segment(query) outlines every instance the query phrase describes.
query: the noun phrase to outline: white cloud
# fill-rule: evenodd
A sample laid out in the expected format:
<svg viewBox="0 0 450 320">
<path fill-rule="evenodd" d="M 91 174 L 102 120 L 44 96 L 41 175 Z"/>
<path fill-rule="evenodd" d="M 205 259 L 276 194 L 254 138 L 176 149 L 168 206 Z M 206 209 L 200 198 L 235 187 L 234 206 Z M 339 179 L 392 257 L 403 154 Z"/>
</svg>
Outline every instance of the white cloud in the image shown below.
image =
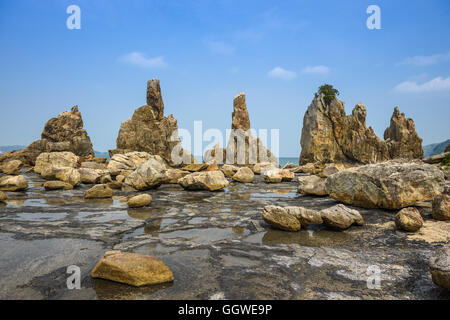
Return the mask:
<svg viewBox="0 0 450 320">
<path fill-rule="evenodd" d="M 164 60 L 164 57 L 161 56 L 153 58 L 147 58 L 143 53 L 137 52 L 133 52 L 120 57 L 120 61 L 133 65 L 146 68 L 159 68 L 164 67 L 167 65 Z"/>
<path fill-rule="evenodd" d="M 230 54 L 234 53 L 235 49 L 234 47 L 223 42 L 219 41 L 209 41 L 208 44 L 210 51 L 214 53 L 226 55 L 230 55 Z"/>
<path fill-rule="evenodd" d="M 450 61 L 450 52 L 446 52 L 448 53 L 430 55 L 428 56 L 420 56 L 408 57 L 406 58 L 401 62 L 396 65 L 405 65 L 424 66 L 428 66 L 436 64 L 447 61 Z"/>
<path fill-rule="evenodd" d="M 309 66 L 305 67 L 302 71 L 303 74 L 326 74 L 329 72 L 329 68 L 325 66 L 321 65 L 317 65 L 319 66 Z"/>
<path fill-rule="evenodd" d="M 270 71 L 269 70 L 268 76 L 272 78 L 277 78 L 285 80 L 291 80 L 297 77 L 297 75 L 296 73 L 292 71 L 286 70 L 280 67 L 275 67 L 275 68 Z"/>
<path fill-rule="evenodd" d="M 397 91 L 401 92 L 418 93 L 429 92 L 446 91 L 450 91 L 450 77 L 446 78 L 438 77 L 427 82 L 420 84 L 414 81 L 406 81 L 399 84 L 394 88 Z"/>
</svg>

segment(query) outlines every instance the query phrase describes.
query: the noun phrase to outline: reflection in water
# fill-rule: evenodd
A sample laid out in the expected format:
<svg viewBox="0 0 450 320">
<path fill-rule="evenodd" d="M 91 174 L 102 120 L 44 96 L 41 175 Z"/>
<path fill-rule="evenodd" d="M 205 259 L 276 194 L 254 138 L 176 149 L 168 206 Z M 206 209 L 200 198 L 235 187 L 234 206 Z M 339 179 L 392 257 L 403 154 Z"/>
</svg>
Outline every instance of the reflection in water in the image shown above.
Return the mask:
<svg viewBox="0 0 450 320">
<path fill-rule="evenodd" d="M 322 226 L 310 226 L 305 229 L 303 229 L 298 232 L 289 232 L 271 229 L 262 236 L 261 243 L 266 245 L 285 244 L 296 244 L 308 246 L 333 246 L 343 244 L 353 239 L 348 233 L 340 231 L 335 231 L 326 229 Z"/>
<path fill-rule="evenodd" d="M 233 229 L 232 227 L 232 232 L 235 234 L 241 235 L 244 234 L 245 228 L 241 227 L 234 227 Z"/>
<path fill-rule="evenodd" d="M 147 221 L 145 226 L 144 228 L 144 232 L 147 234 L 151 234 L 160 230 L 162 223 L 163 219 L 154 219 L 150 221 Z"/>
<path fill-rule="evenodd" d="M 165 212 L 165 210 L 160 208 L 135 208 L 133 209 L 128 209 L 128 215 L 134 219 L 145 220 L 158 217 Z"/>
<path fill-rule="evenodd" d="M 174 283 L 167 283 L 163 284 L 146 286 L 142 287 L 136 287 L 128 285 L 106 280 L 100 279 L 93 279 L 93 288 L 98 298 L 102 300 L 117 300 L 122 299 L 135 300 L 147 298 L 158 291 L 172 287 Z"/>
<path fill-rule="evenodd" d="M 109 208 L 114 202 L 112 198 L 109 198 L 105 199 L 88 199 L 84 200 L 89 204 L 92 204 L 97 207 L 104 208 Z"/>
<path fill-rule="evenodd" d="M 266 191 L 269 193 L 283 194 L 287 194 L 295 192 L 295 189 L 270 189 Z"/>
</svg>

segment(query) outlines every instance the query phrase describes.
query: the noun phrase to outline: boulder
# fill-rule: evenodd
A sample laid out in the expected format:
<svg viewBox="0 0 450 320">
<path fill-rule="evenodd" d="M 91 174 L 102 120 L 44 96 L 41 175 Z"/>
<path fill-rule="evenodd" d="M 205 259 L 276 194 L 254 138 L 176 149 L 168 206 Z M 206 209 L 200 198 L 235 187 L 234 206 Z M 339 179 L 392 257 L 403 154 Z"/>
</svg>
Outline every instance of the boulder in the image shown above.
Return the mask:
<svg viewBox="0 0 450 320">
<path fill-rule="evenodd" d="M 140 194 L 142 195 L 135 196 L 129 199 L 127 203 L 130 208 L 136 208 L 148 206 L 152 201 L 152 199 L 151 195 L 147 194 Z"/>
<path fill-rule="evenodd" d="M 167 169 L 165 173 L 165 178 L 164 183 L 171 184 L 178 184 L 178 180 L 181 178 L 185 177 L 186 175 L 190 174 L 190 172 L 181 170 L 179 169 Z"/>
<path fill-rule="evenodd" d="M 264 180 L 269 183 L 279 183 L 285 181 L 290 181 L 294 178 L 294 174 L 288 170 L 284 169 L 273 169 L 266 171 L 264 174 Z"/>
<path fill-rule="evenodd" d="M 78 186 L 81 182 L 81 176 L 78 170 L 73 168 L 67 167 L 47 167 L 41 171 L 41 175 L 44 179 L 49 180 L 58 180 L 69 183 L 73 186 Z"/>
<path fill-rule="evenodd" d="M 305 195 L 309 195 L 324 196 L 328 195 L 326 188 L 326 183 L 327 179 L 318 177 L 318 176 L 313 175 L 311 176 L 302 176 L 298 177 L 299 186 L 298 187 L 298 192 Z"/>
<path fill-rule="evenodd" d="M 128 176 L 132 172 L 141 164 L 147 161 L 152 157 L 149 153 L 145 152 L 131 152 L 124 154 L 119 154 L 113 155 L 109 163 L 108 164 L 107 168 L 111 175 L 115 176 L 120 175 Z"/>
<path fill-rule="evenodd" d="M 287 212 L 284 208 L 277 206 L 273 206 L 272 205 L 264 207 L 262 215 L 263 220 L 274 228 L 286 231 L 299 231 L 301 227 L 299 220 L 295 217 Z"/>
<path fill-rule="evenodd" d="M 70 184 L 62 181 L 47 181 L 43 185 L 46 190 L 72 190 L 73 188 L 74 187 Z"/>
<path fill-rule="evenodd" d="M 107 198 L 111 198 L 113 195 L 113 190 L 111 189 L 107 186 L 103 184 L 99 184 L 101 185 L 96 185 L 85 192 L 85 199 L 90 199 Z"/>
<path fill-rule="evenodd" d="M 160 86 L 160 82 L 157 78 L 147 82 L 147 104 L 135 110 L 132 118 L 126 121 L 121 124 L 117 140 L 117 149 L 109 151 L 111 158 L 117 154 L 124 154 L 128 152 L 135 151 L 146 152 L 153 155 L 159 155 L 171 164 L 179 164 L 172 158 L 172 154 L 180 156 L 185 163 L 192 163 L 193 158 L 191 154 L 181 148 L 181 141 L 178 135 L 178 127 L 177 122 L 172 115 L 164 118 L 164 105 Z"/>
<path fill-rule="evenodd" d="M 81 168 L 85 168 L 99 170 L 105 170 L 107 169 L 107 165 L 104 163 L 102 163 L 91 161 L 87 162 L 82 162 L 81 164 Z"/>
<path fill-rule="evenodd" d="M 432 165 L 424 164 L 421 162 L 403 162 L 396 160 L 392 160 L 384 163 L 373 164 L 347 169 L 331 176 L 327 178 L 326 187 L 328 194 L 333 198 L 347 204 L 368 208 L 400 209 L 405 207 L 412 206 L 423 201 L 431 200 L 437 195 L 444 191 L 444 175 L 441 170 Z"/>
<path fill-rule="evenodd" d="M 74 106 L 70 111 L 66 111 L 51 119 L 47 122 L 41 135 L 41 139 L 34 142 L 26 148 L 22 150 L 8 152 L 4 154 L 0 155 L 0 163 L 4 163 L 10 160 L 20 160 L 26 166 L 34 166 L 37 157 L 42 153 L 50 153 L 67 151 L 81 157 L 92 157 L 94 154 L 91 141 L 87 133 L 83 128 L 83 122 L 81 114 L 78 109 L 78 106 Z"/>
<path fill-rule="evenodd" d="M 114 189 L 121 190 L 122 188 L 122 183 L 120 182 L 115 181 L 107 183 L 107 185 L 110 189 Z"/>
<path fill-rule="evenodd" d="M 278 169 L 278 165 L 277 167 L 276 164 L 269 162 L 264 162 L 260 163 L 256 163 L 252 169 L 254 173 L 259 175 L 262 174 L 263 174 L 267 171 L 274 169 Z"/>
<path fill-rule="evenodd" d="M 34 171 L 39 174 L 46 168 L 57 167 L 61 168 L 65 167 L 72 168 L 78 168 L 79 157 L 71 152 L 53 152 L 51 153 L 42 153 L 37 157 L 35 166 Z"/>
<path fill-rule="evenodd" d="M 287 213 L 297 218 L 302 226 L 314 225 L 318 225 L 323 223 L 322 217 L 321 216 L 321 212 L 316 210 L 313 210 L 302 207 L 288 206 L 290 207 L 284 207 Z"/>
<path fill-rule="evenodd" d="M 187 175 L 179 180 L 178 182 L 184 189 L 189 190 L 202 190 L 215 191 L 220 190 L 228 186 L 229 184 L 228 180 L 225 177 L 222 171 L 212 171 L 210 172 L 197 172 Z"/>
<path fill-rule="evenodd" d="M 6 175 L 18 175 L 20 174 L 20 170 L 23 166 L 23 165 L 22 161 L 18 160 L 12 160 L 4 163 L 0 168 L 0 172 L 2 172 Z"/>
<path fill-rule="evenodd" d="M 79 169 L 78 170 L 78 171 L 80 175 L 81 182 L 85 184 L 94 184 L 99 183 L 100 179 L 106 172 L 105 170 L 94 169 L 83 167 Z"/>
<path fill-rule="evenodd" d="M 7 196 L 1 191 L 0 192 L 0 202 L 5 202 L 7 200 Z"/>
<path fill-rule="evenodd" d="M 233 165 L 225 164 L 224 164 L 221 169 L 225 176 L 230 178 L 235 175 L 239 168 Z"/>
<path fill-rule="evenodd" d="M 432 214 L 433 218 L 437 220 L 448 221 L 450 220 L 450 195 L 446 194 L 442 194 L 437 196 L 433 199 L 432 206 Z"/>
<path fill-rule="evenodd" d="M 443 247 L 439 249 L 434 253 L 429 262 L 429 266 L 433 282 L 440 287 L 446 290 L 450 290 L 450 245 L 447 244 Z"/>
<path fill-rule="evenodd" d="M 324 168 L 319 175 L 321 177 L 326 178 L 334 174 L 343 170 L 345 170 L 345 168 L 343 164 L 336 164 L 332 163 L 334 164 L 326 164 Z"/>
<path fill-rule="evenodd" d="M 398 229 L 410 232 L 416 232 L 422 227 L 424 223 L 419 211 L 414 207 L 409 207 L 401 210 L 396 214 L 395 219 L 395 224 Z"/>
<path fill-rule="evenodd" d="M 100 184 L 107 184 L 113 182 L 112 178 L 109 174 L 105 174 L 101 176 L 100 180 Z"/>
<path fill-rule="evenodd" d="M 344 230 L 349 228 L 351 225 L 355 224 L 360 226 L 364 225 L 364 221 L 362 217 L 358 211 L 347 207 L 341 204 L 339 204 L 332 207 L 321 210 L 321 216 L 324 224 L 331 228 Z"/>
<path fill-rule="evenodd" d="M 154 256 L 116 251 L 110 251 L 105 253 L 99 262 L 94 268 L 91 273 L 92 278 L 100 278 L 126 284 L 138 287 L 148 285 L 154 285 L 174 281 L 174 276 L 170 269 L 160 260 Z"/>
<path fill-rule="evenodd" d="M 137 169 L 130 174 L 125 180 L 125 184 L 129 185 L 138 190 L 146 190 L 150 189 L 157 188 L 166 181 L 166 169 L 164 160 L 159 156 L 151 156 L 147 161 L 139 165 Z"/>
<path fill-rule="evenodd" d="M 324 94 L 316 94 L 304 117 L 302 130 L 300 164 L 320 162 L 321 163 L 374 163 L 396 158 L 419 159 L 423 158 L 422 139 L 417 135 L 413 119 L 408 119 L 395 107 L 390 126 L 384 133 L 385 141 L 377 137 L 371 127 L 366 128 L 366 118 L 367 112 L 365 107 L 362 103 L 358 103 L 353 110 L 351 115 L 346 115 L 344 103 L 336 98 L 328 102 L 324 101 Z"/>
<path fill-rule="evenodd" d="M 25 177 L 21 175 L 16 175 L 18 176 L 6 176 L 0 177 L 0 190 L 5 191 L 22 191 L 27 189 L 28 187 L 28 182 Z"/>
<path fill-rule="evenodd" d="M 252 170 L 250 168 L 246 167 L 243 167 L 239 169 L 232 177 L 233 180 L 244 183 L 249 183 L 253 182 L 254 178 L 254 174 Z"/>
</svg>

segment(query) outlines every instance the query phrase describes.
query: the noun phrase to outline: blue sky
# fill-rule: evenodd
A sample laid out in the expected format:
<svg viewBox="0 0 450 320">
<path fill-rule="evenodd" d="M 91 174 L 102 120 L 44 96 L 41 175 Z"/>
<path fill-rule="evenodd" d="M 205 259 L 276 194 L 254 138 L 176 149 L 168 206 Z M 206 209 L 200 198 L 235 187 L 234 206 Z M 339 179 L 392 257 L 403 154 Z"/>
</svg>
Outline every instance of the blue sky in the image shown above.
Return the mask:
<svg viewBox="0 0 450 320">
<path fill-rule="evenodd" d="M 0 145 L 28 144 L 39 138 L 46 120 L 78 104 L 88 132 L 96 150 L 104 151 L 114 148 L 120 124 L 131 117 L 134 110 L 146 102 L 146 81 L 155 77 L 161 78 L 166 115 L 173 113 L 180 127 L 193 131 L 194 120 L 203 120 L 203 129 L 216 128 L 224 131 L 231 126 L 232 99 L 239 92 L 245 91 L 252 127 L 256 129 L 280 129 L 280 156 L 299 156 L 303 115 L 319 85 L 330 82 L 339 90 L 348 114 L 356 103 L 363 102 L 368 109 L 367 122 L 381 139 L 396 105 L 415 121 L 418 132 L 426 145 L 450 138 L 450 2 L 446 0 L 414 1 L 251 1 L 169 1 L 138 1 L 106 0 L 72 1 L 1 0 L 0 5 L 0 109 Z M 73 3 L 81 8 L 81 30 L 68 30 L 66 8 Z M 381 30 L 368 30 L 366 8 L 373 3 L 381 8 Z"/>
</svg>

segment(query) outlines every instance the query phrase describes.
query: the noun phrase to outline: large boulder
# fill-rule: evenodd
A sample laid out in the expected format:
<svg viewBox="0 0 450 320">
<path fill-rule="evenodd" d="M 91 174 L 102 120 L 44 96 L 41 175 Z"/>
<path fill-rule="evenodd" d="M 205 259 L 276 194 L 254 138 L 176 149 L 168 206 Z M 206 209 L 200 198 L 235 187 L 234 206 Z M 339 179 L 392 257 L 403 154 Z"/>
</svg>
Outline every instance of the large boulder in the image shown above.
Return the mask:
<svg viewBox="0 0 450 320">
<path fill-rule="evenodd" d="M 324 224 L 331 228 L 344 230 L 349 228 L 351 225 L 355 224 L 360 226 L 364 225 L 364 221 L 362 217 L 358 211 L 347 207 L 341 204 L 339 204 L 332 207 L 321 210 L 321 216 Z"/>
<path fill-rule="evenodd" d="M 5 191 L 22 191 L 27 189 L 28 187 L 28 182 L 24 176 L 20 175 L 15 175 L 17 176 L 6 176 L 0 177 L 0 190 Z"/>
<path fill-rule="evenodd" d="M 34 142 L 26 148 L 22 150 L 8 152 L 0 156 L 0 164 L 10 160 L 20 160 L 26 166 L 33 166 L 38 156 L 42 153 L 62 152 L 64 151 L 71 152 L 76 155 L 82 157 L 94 157 L 94 152 L 91 141 L 87 133 L 83 128 L 83 122 L 81 114 L 78 109 L 78 106 L 74 106 L 70 111 L 66 111 L 59 114 L 57 118 L 52 118 L 47 122 L 41 135 L 41 139 Z"/>
<path fill-rule="evenodd" d="M 396 158 L 420 159 L 423 157 L 422 140 L 416 133 L 413 120 L 405 118 L 405 115 L 395 108 L 391 120 L 391 124 L 384 134 L 386 142 L 377 137 L 371 127 L 366 128 L 366 108 L 362 103 L 358 103 L 353 110 L 351 115 L 346 115 L 344 103 L 336 98 L 327 103 L 324 99 L 324 94 L 317 94 L 304 115 L 301 142 L 300 164 L 313 163 L 317 162 L 326 163 L 374 163 Z"/>
<path fill-rule="evenodd" d="M 138 190 L 146 190 L 159 187 L 163 183 L 166 181 L 166 169 L 164 160 L 159 156 L 151 156 L 147 161 L 139 165 L 137 169 L 130 174 L 125 180 L 125 184 L 129 185 Z"/>
<path fill-rule="evenodd" d="M 111 198 L 113 195 L 113 190 L 108 187 L 107 185 L 101 184 L 100 185 L 96 185 L 93 187 L 87 190 L 85 194 L 85 199 L 92 199 Z"/>
<path fill-rule="evenodd" d="M 450 290 L 450 245 L 445 245 L 445 246 L 437 250 L 430 259 L 429 266 L 432 277 L 433 282 L 440 287 L 447 290 Z"/>
<path fill-rule="evenodd" d="M 424 222 L 417 208 L 413 207 L 409 207 L 401 210 L 396 214 L 395 219 L 395 223 L 397 228 L 408 232 L 416 232 L 422 227 Z"/>
<path fill-rule="evenodd" d="M 20 169 L 21 169 L 23 165 L 22 161 L 18 160 L 13 160 L 3 163 L 0 167 L 0 172 L 2 172 L 6 175 L 19 175 L 20 173 Z"/>
<path fill-rule="evenodd" d="M 79 161 L 79 157 L 71 152 L 52 152 L 50 153 L 41 153 L 37 158 L 35 164 L 34 171 L 39 174 L 46 168 L 54 167 L 58 167 L 63 168 L 61 167 L 77 168 Z"/>
<path fill-rule="evenodd" d="M 328 194 L 333 198 L 347 204 L 368 208 L 400 209 L 405 207 L 412 206 L 423 201 L 431 200 L 437 195 L 444 191 L 444 175 L 441 170 L 432 165 L 424 164 L 421 162 L 404 162 L 393 160 L 384 163 L 372 164 L 348 169 L 334 174 L 327 178 L 326 187 Z"/>
<path fill-rule="evenodd" d="M 80 185 L 81 181 L 81 176 L 78 170 L 78 169 L 73 168 L 69 167 L 47 167 L 41 171 L 41 175 L 44 179 L 49 180 L 58 180 L 71 184 L 72 186 L 76 186 Z"/>
<path fill-rule="evenodd" d="M 271 205 L 264 207 L 262 215 L 263 220 L 274 228 L 286 231 L 290 231 L 292 232 L 301 230 L 301 225 L 298 219 L 294 216 L 288 213 L 285 208 Z"/>
<path fill-rule="evenodd" d="M 173 281 L 174 277 L 171 271 L 162 261 L 155 257 L 148 255 L 139 254 L 116 251 L 110 251 L 105 253 L 99 262 L 94 268 L 91 273 L 92 278 L 100 278 L 126 284 L 138 287 L 142 286 L 159 284 Z"/>
<path fill-rule="evenodd" d="M 209 172 L 198 172 L 187 175 L 179 180 L 178 182 L 184 189 L 189 190 L 200 190 L 217 191 L 223 189 L 229 185 L 229 183 L 222 172 L 223 171 L 213 171 Z"/>
<path fill-rule="evenodd" d="M 249 183 L 253 182 L 254 178 L 254 174 L 252 170 L 250 168 L 246 167 L 243 167 L 239 169 L 232 177 L 233 180 L 236 181 L 244 183 Z"/>
<path fill-rule="evenodd" d="M 302 207 L 288 206 L 290 207 L 284 207 L 287 213 L 297 218 L 302 226 L 315 225 L 319 225 L 323 223 L 323 220 L 320 211 L 309 209 Z"/>
<path fill-rule="evenodd" d="M 129 199 L 127 203 L 130 208 L 136 208 L 148 206 L 152 201 L 152 199 L 151 195 L 147 194 L 140 194 L 142 195 L 135 196 Z"/>
<path fill-rule="evenodd" d="M 192 155 L 181 148 L 181 141 L 178 135 L 178 127 L 177 122 L 172 115 L 164 118 L 164 105 L 161 92 L 160 83 L 158 79 L 154 79 L 147 82 L 147 104 L 135 110 L 132 118 L 122 123 L 119 132 L 117 139 L 117 149 L 109 151 L 111 158 L 116 154 L 124 154 L 133 151 L 137 151 L 146 152 L 153 155 L 159 155 L 171 164 L 176 163 L 176 159 L 172 159 L 172 153 L 177 156 L 181 156 L 184 163 L 192 163 Z"/>
<path fill-rule="evenodd" d="M 132 172 L 141 164 L 148 160 L 152 157 L 149 153 L 145 152 L 131 152 L 124 154 L 117 154 L 113 155 L 109 163 L 108 164 L 107 169 L 111 175 L 115 176 L 120 175 L 128 176 Z"/>
<path fill-rule="evenodd" d="M 437 220 L 448 221 L 450 220 L 450 195 L 446 194 L 442 194 L 437 196 L 433 199 L 432 206 L 432 214 L 433 218 Z"/>
<path fill-rule="evenodd" d="M 328 195 L 326 188 L 326 178 L 321 178 L 317 176 L 313 175 L 309 175 L 311 176 L 302 176 L 298 177 L 299 186 L 298 187 L 298 192 L 305 195 L 310 195 L 323 196 Z"/>
</svg>

